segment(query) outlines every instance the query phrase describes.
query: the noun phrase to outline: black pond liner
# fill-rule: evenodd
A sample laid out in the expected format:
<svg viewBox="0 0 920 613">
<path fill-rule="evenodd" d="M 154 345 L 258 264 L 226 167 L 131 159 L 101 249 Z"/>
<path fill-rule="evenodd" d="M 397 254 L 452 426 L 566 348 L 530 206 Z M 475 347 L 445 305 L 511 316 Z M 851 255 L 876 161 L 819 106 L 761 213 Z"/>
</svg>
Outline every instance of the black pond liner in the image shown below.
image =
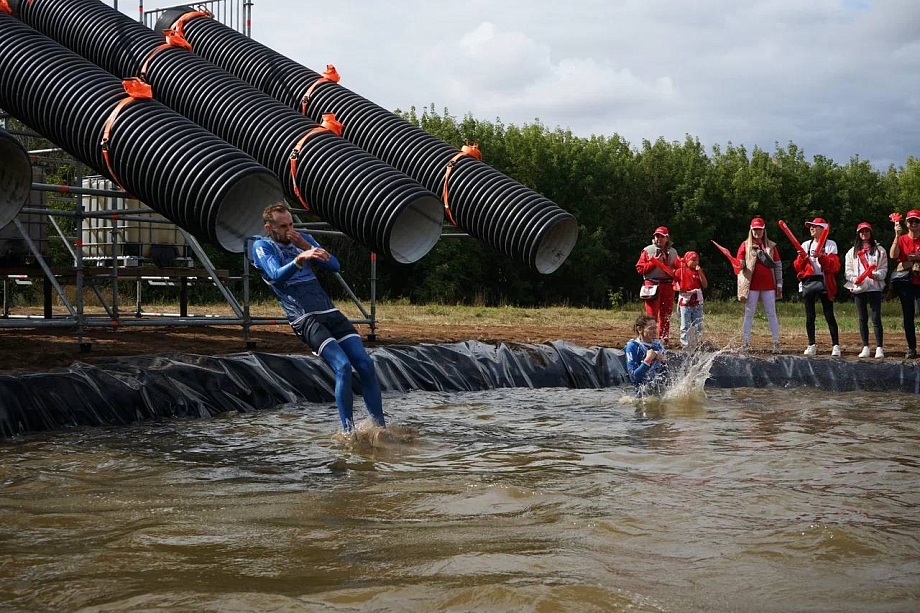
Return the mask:
<svg viewBox="0 0 920 613">
<path fill-rule="evenodd" d="M 152 53 L 166 41 L 163 36 L 96 0 L 40 0 L 19 3 L 14 13 L 22 22 L 40 27 L 45 34 L 67 44 L 104 69 L 137 76 L 146 66 L 145 77 L 152 87 L 156 99 L 255 158 L 278 177 L 289 200 L 299 201 L 298 190 L 307 206 L 323 220 L 373 251 L 402 263 L 416 262 L 438 242 L 443 222 L 443 207 L 436 196 L 417 182 L 344 139 L 328 131 L 311 134 L 300 150 L 295 177 L 291 178 L 290 157 L 297 143 L 319 125 L 197 55 L 175 46 Z M 346 187 L 357 182 L 353 173 L 358 171 L 377 187 L 373 201 Z M 357 165 L 348 163 L 355 159 L 368 162 Z"/>
<path fill-rule="evenodd" d="M 8 224 L 17 216 L 27 201 L 31 190 L 32 178 L 31 162 L 27 152 L 21 143 L 5 130 L 0 129 L 0 230 Z"/>
<path fill-rule="evenodd" d="M 147 205 L 198 238 L 235 253 L 243 252 L 246 239 L 262 229 L 261 212 L 264 207 L 283 200 L 283 193 L 275 177 L 252 158 L 158 102 L 151 100 L 133 100 L 123 107 L 112 124 L 108 145 L 112 171 L 106 165 L 101 146 L 106 122 L 115 107 L 128 96 L 120 80 L 6 14 L 0 15 L 0 98 L 0 106 L 35 130 L 108 178 L 118 182 Z"/>
<path fill-rule="evenodd" d="M 326 363 L 316 356 L 249 353 L 217 357 L 183 354 L 152 355 L 113 359 L 94 365 L 78 363 L 54 373 L 0 375 L 0 439 L 36 432 L 87 426 L 121 425 L 163 418 L 205 418 L 227 411 L 245 412 L 272 409 L 282 404 L 300 402 L 333 403 L 336 377 Z M 454 344 L 382 347 L 369 350 L 383 391 L 390 396 L 415 390 L 461 392 L 512 387 L 590 389 L 619 388 L 611 394 L 632 394 L 621 349 L 581 347 L 564 341 L 541 344 L 491 344 L 469 341 Z M 766 359 L 722 354 L 714 360 L 706 386 L 719 388 L 762 387 L 784 390 L 799 387 L 813 387 L 836 392 L 859 391 L 920 393 L 920 364 L 891 360 L 872 362 L 782 356 Z M 678 369 L 684 356 L 675 352 L 668 361 Z"/>
<path fill-rule="evenodd" d="M 307 114 L 316 121 L 325 113 L 334 113 L 346 127 L 344 137 L 411 177 L 436 194 L 441 195 L 446 165 L 458 153 L 457 149 L 336 83 L 326 82 L 315 87 L 308 102 Z M 304 95 L 320 75 L 210 18 L 194 18 L 183 24 L 183 31 L 195 52 L 296 110 L 300 110 Z M 500 240 L 495 240 L 495 235 L 484 235 L 481 227 L 466 223 L 466 219 L 480 217 L 474 213 L 454 216 L 458 227 L 481 241 L 545 274 L 551 273 L 562 265 L 575 245 L 579 226 L 574 217 L 546 198 L 530 190 L 532 204 L 524 209 L 524 215 L 515 217 L 517 224 Z M 498 191 L 521 185 L 478 160 L 473 161 L 482 170 L 449 177 L 448 201 L 459 208 L 487 208 L 501 210 L 507 205 L 501 198 L 490 198 L 490 190 L 474 188 L 491 172 L 501 176 L 501 185 L 490 188 Z M 196 10 L 186 6 L 166 10 L 155 26 L 156 31 L 169 29 L 185 14 Z M 557 209 L 563 215 L 545 215 L 546 208 Z M 473 188 L 464 190 L 466 181 L 473 183 Z M 542 223 L 530 223 L 539 218 Z"/>
</svg>

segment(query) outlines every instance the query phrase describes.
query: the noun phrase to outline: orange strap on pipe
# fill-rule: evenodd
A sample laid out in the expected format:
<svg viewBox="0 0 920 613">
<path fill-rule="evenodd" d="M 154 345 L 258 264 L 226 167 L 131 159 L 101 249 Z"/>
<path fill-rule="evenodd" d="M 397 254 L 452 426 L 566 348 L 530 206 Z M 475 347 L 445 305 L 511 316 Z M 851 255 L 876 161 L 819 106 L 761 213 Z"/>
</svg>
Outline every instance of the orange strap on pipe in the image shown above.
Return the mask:
<svg viewBox="0 0 920 613">
<path fill-rule="evenodd" d="M 152 90 L 149 85 L 137 78 L 133 78 L 122 81 L 127 97 L 123 99 L 113 108 L 104 125 L 103 137 L 100 144 L 104 160 L 110 175 L 123 191 L 130 193 L 119 179 L 113 168 L 109 148 L 110 139 L 113 126 L 122 109 L 135 100 L 147 100 L 152 99 Z"/>
<path fill-rule="evenodd" d="M 326 70 L 323 72 L 321 77 L 312 83 L 304 94 L 301 101 L 301 110 L 302 114 L 306 115 L 309 101 L 314 91 L 320 84 L 328 82 L 337 83 L 340 81 L 340 76 L 333 64 L 327 64 Z"/>
<path fill-rule="evenodd" d="M 167 29 L 164 33 L 166 40 L 165 42 L 152 50 L 148 55 L 144 62 L 140 71 L 140 78 L 145 80 L 149 65 L 152 60 L 159 52 L 172 47 L 176 47 L 184 49 L 187 51 L 192 51 L 192 46 L 181 34 Z"/>
<path fill-rule="evenodd" d="M 213 14 L 207 11 L 193 11 L 182 15 L 171 27 L 167 32 L 171 31 L 184 39 L 184 26 L 190 21 L 199 17 L 213 18 Z"/>
<path fill-rule="evenodd" d="M 457 154 L 453 156 L 446 166 L 442 191 L 442 200 L 445 212 L 448 219 L 454 226 L 458 225 L 449 206 L 448 191 L 448 181 L 454 167 L 458 160 L 465 156 L 473 157 L 474 159 L 481 160 L 481 153 L 478 147 L 478 142 L 471 145 L 465 144 Z"/>
<path fill-rule="evenodd" d="M 341 137 L 343 125 L 337 121 L 333 113 L 328 113 L 323 115 L 323 120 L 321 125 L 315 127 L 310 130 L 297 142 L 290 155 L 290 171 L 294 192 L 299 202 L 308 212 L 312 209 L 303 197 L 298 185 L 296 175 L 298 162 L 302 148 L 310 137 L 316 133 L 325 132 L 331 132 Z"/>
</svg>

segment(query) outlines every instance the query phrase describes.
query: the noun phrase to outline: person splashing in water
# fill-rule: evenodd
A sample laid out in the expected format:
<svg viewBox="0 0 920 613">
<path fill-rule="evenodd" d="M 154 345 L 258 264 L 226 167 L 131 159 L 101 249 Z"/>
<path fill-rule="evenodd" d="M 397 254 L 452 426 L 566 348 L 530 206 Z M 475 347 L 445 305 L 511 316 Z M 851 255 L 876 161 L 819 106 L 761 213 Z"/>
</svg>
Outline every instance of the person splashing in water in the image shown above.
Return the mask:
<svg viewBox="0 0 920 613">
<path fill-rule="evenodd" d="M 641 397 L 646 390 L 662 386 L 665 382 L 667 371 L 665 352 L 661 342 L 656 339 L 657 333 L 657 323 L 654 317 L 642 314 L 638 317 L 635 323 L 636 338 L 628 341 L 624 349 L 626 356 L 626 367 L 635 389 L 635 397 Z"/>
</svg>

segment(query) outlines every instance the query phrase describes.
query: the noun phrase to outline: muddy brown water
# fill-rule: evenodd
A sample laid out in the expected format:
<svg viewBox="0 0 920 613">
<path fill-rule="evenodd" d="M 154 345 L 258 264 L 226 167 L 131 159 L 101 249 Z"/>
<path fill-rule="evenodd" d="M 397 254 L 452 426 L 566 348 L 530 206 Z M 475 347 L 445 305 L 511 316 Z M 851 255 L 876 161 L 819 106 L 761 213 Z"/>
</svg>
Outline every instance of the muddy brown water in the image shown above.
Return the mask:
<svg viewBox="0 0 920 613">
<path fill-rule="evenodd" d="M 920 597 L 920 398 L 899 394 L 829 393 L 814 389 L 706 389 L 706 395 L 635 405 L 621 390 L 503 389 L 472 393 L 413 393 L 385 397 L 392 434 L 367 433 L 357 442 L 333 437 L 337 419 L 332 405 L 296 404 L 256 413 L 36 435 L 0 443 L 0 610 L 30 611 L 917 611 Z"/>
</svg>

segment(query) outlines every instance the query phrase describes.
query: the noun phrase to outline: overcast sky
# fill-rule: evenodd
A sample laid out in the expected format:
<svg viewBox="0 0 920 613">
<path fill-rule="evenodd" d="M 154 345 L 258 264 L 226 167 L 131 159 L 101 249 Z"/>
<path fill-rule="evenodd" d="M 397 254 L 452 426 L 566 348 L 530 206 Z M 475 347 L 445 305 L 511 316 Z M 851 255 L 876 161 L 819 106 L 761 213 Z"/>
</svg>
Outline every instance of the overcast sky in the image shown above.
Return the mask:
<svg viewBox="0 0 920 613">
<path fill-rule="evenodd" d="M 460 3 L 413 0 L 340 0 L 326 3 L 285 0 L 252 0 L 252 34 L 255 39 L 319 72 L 331 62 L 342 76 L 341 84 L 389 110 L 435 105 L 459 118 L 470 112 L 476 119 L 519 125 L 538 120 L 551 129 L 562 127 L 580 136 L 621 134 L 635 148 L 645 139 L 683 140 L 686 133 L 698 137 L 707 149 L 730 142 L 772 150 L 791 141 L 803 148 L 807 158 L 822 154 L 844 165 L 855 154 L 881 168 L 903 165 L 909 155 L 920 157 L 920 0 L 862 1 L 832 0 L 551 0 L 464 0 Z M 146 0 L 147 10 L 177 3 L 167 0 Z"/>
</svg>

